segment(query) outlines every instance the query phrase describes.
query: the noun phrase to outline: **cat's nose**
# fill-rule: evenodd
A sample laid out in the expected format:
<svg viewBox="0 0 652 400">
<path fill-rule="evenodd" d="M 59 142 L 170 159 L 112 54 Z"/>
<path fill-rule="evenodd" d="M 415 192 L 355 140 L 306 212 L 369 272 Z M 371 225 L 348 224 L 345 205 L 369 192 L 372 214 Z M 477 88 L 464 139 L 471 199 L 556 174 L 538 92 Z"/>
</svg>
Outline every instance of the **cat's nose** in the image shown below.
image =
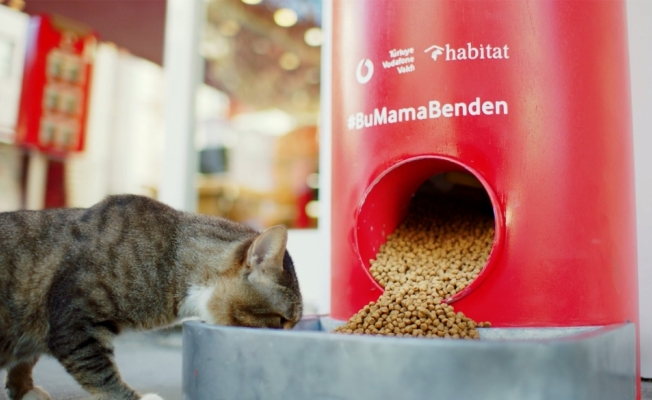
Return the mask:
<svg viewBox="0 0 652 400">
<path fill-rule="evenodd" d="M 291 329 L 298 323 L 302 316 L 302 306 L 294 307 L 286 315 L 287 318 L 283 317 L 281 322 L 281 326 L 285 329 Z"/>
<path fill-rule="evenodd" d="M 294 328 L 294 327 L 298 322 L 298 320 L 292 320 L 282 319 L 282 323 L 281 325 L 283 330 L 290 330 Z"/>
</svg>

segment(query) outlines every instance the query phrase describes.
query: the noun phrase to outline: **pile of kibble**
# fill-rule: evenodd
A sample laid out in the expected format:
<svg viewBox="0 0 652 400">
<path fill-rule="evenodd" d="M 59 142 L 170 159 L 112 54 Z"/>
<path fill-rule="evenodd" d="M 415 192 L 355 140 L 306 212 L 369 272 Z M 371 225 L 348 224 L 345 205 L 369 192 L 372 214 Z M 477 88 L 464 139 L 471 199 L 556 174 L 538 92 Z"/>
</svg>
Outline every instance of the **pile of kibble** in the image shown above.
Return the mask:
<svg viewBox="0 0 652 400">
<path fill-rule="evenodd" d="M 346 323 L 334 331 L 339 333 L 399 336 L 479 339 L 477 327 L 490 327 L 490 322 L 477 323 L 441 301 L 458 293 L 477 277 L 487 261 L 494 238 L 494 221 L 492 215 L 484 213 L 470 205 L 446 199 L 423 195 L 414 198 L 407 216 L 403 223 L 387 238 L 387 242 L 381 246 L 375 260 L 370 260 L 372 277 L 386 290 L 377 301 L 369 303 Z"/>
</svg>

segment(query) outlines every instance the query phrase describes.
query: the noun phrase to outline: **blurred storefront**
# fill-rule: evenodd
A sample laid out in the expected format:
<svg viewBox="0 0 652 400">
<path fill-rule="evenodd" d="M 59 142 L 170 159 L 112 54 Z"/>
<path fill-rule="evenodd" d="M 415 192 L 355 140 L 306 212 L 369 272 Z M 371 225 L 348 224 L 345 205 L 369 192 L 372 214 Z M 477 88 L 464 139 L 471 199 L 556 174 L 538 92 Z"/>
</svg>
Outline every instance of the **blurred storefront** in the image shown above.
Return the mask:
<svg viewBox="0 0 652 400">
<path fill-rule="evenodd" d="M 155 197 L 159 196 L 165 141 L 165 77 L 162 62 L 166 1 L 129 2 L 98 1 L 74 2 L 55 0 L 0 1 L 0 207 L 0 212 L 19 208 L 88 207 L 110 194 L 133 193 Z M 201 213 L 227 217 L 260 228 L 282 223 L 292 228 L 316 227 L 318 219 L 318 119 L 320 86 L 321 0 L 211 0 L 206 2 L 199 51 L 204 61 L 204 79 L 197 92 L 195 132 L 197 210 Z"/>
</svg>

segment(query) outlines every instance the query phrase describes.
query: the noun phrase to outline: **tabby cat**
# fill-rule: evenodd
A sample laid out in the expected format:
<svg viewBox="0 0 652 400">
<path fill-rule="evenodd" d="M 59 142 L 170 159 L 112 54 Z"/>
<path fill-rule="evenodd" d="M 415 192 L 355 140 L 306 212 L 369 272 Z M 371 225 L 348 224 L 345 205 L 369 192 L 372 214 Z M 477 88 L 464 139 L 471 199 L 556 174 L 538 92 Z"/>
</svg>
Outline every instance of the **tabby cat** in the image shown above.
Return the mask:
<svg viewBox="0 0 652 400">
<path fill-rule="evenodd" d="M 7 368 L 6 391 L 9 400 L 43 400 L 51 398 L 46 392 L 32 383 L 32 368 L 42 353 L 56 358 L 83 388 L 100 400 L 161 400 L 156 394 L 139 395 L 122 380 L 113 359 L 112 337 L 125 330 L 147 330 L 166 326 L 188 317 L 197 317 L 211 324 L 291 329 L 302 316 L 302 299 L 292 261 L 286 249 L 287 231 L 283 226 L 272 227 L 262 233 L 228 220 L 177 211 L 157 201 L 142 196 L 125 195 L 110 197 L 88 209 L 62 209 L 0 213 L 0 368 Z"/>
</svg>

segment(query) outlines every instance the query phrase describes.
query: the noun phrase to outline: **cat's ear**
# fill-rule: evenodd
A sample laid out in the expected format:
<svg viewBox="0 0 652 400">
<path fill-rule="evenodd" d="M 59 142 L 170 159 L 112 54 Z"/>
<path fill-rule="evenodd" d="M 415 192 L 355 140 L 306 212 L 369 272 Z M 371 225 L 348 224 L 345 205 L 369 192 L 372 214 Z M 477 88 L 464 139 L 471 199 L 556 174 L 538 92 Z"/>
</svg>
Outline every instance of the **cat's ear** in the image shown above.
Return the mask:
<svg viewBox="0 0 652 400">
<path fill-rule="evenodd" d="M 265 272 L 281 272 L 288 237 L 286 228 L 280 224 L 267 229 L 252 242 L 247 254 L 247 265 L 254 270 L 261 270 Z"/>
</svg>

